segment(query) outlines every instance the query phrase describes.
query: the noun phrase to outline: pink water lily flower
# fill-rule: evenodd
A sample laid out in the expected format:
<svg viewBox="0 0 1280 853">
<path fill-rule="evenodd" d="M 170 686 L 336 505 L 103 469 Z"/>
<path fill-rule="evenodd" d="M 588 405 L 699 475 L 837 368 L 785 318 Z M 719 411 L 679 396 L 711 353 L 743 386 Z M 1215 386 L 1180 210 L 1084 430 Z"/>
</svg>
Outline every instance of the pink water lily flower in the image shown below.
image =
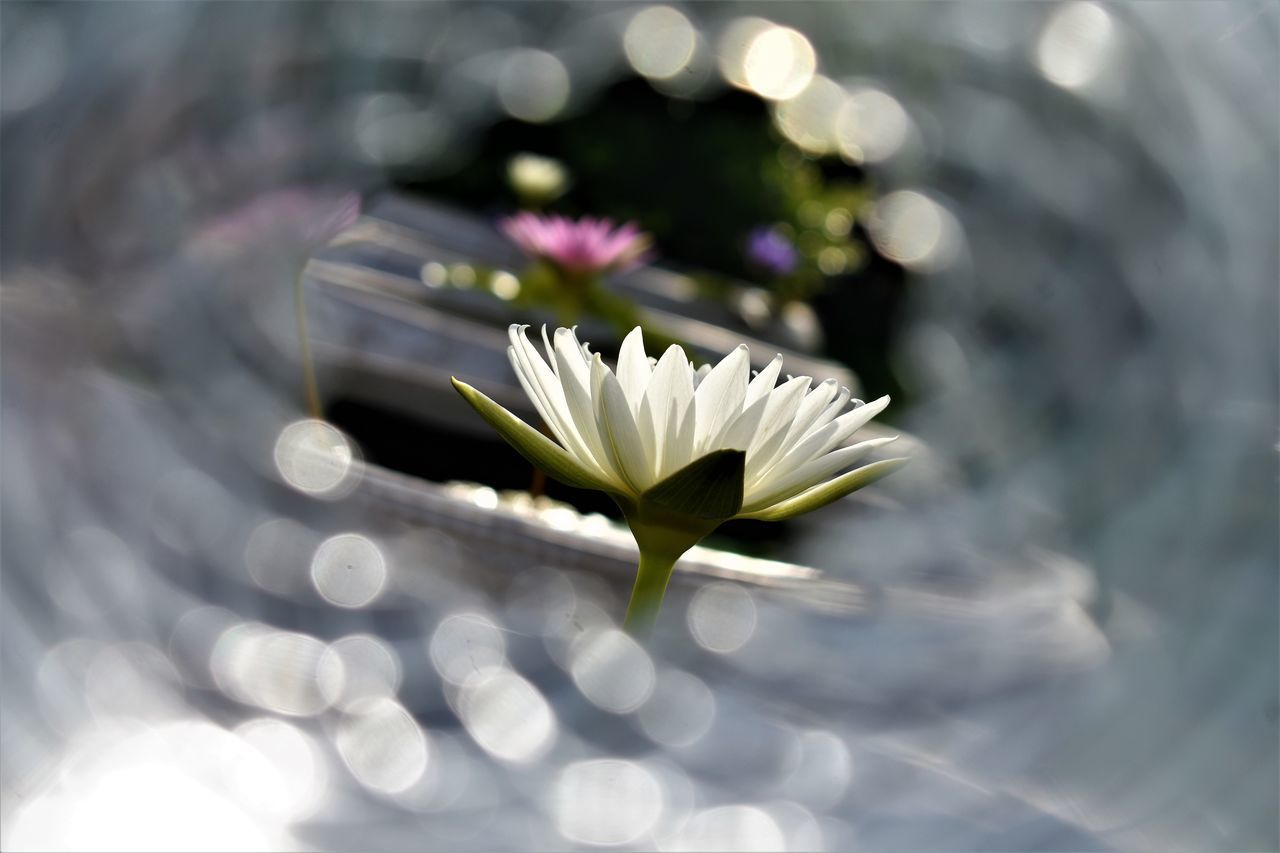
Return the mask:
<svg viewBox="0 0 1280 853">
<path fill-rule="evenodd" d="M 584 217 L 576 221 L 557 215 L 542 216 L 523 212 L 499 222 L 500 229 L 532 257 L 542 259 L 569 273 L 577 275 L 592 275 L 615 269 L 625 269 L 643 262 L 649 257 L 652 239 L 631 221 L 616 228 L 611 220 Z"/>
</svg>

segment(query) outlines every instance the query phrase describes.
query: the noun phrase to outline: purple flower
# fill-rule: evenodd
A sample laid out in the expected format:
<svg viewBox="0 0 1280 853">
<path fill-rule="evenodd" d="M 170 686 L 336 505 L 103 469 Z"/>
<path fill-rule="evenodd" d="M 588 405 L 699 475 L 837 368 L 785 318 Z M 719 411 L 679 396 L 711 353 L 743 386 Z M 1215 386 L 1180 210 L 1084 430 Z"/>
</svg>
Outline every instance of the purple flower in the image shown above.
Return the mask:
<svg viewBox="0 0 1280 853">
<path fill-rule="evenodd" d="M 586 217 L 576 221 L 557 215 L 544 216 L 523 212 L 499 222 L 501 230 L 531 256 L 548 261 L 568 273 L 586 275 L 630 267 L 643 262 L 649 257 L 651 238 L 631 222 L 615 227 L 611 220 Z"/>
<path fill-rule="evenodd" d="M 764 226 L 754 229 L 748 236 L 746 251 L 746 257 L 749 262 L 775 276 L 784 276 L 794 271 L 799 261 L 797 250 L 790 240 L 772 228 Z"/>
</svg>

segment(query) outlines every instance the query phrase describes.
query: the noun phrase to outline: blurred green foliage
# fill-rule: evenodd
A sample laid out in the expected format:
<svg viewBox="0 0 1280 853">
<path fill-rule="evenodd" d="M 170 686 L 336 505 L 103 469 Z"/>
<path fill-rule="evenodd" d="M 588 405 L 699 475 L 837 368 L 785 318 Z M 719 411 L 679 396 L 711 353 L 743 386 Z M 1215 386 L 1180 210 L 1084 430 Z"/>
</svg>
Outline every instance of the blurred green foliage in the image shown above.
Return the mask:
<svg viewBox="0 0 1280 853">
<path fill-rule="evenodd" d="M 638 222 L 654 236 L 663 259 L 738 275 L 746 274 L 742 256 L 742 239 L 753 226 L 779 220 L 786 215 L 787 197 L 782 188 L 764 179 L 763 168 L 777 159 L 778 143 L 761 100 L 736 91 L 709 102 L 674 101 L 654 92 L 646 82 L 632 80 L 613 86 L 585 113 L 545 126 L 505 120 L 483 137 L 472 161 L 451 175 L 420 182 L 407 175 L 406 186 L 480 210 L 514 207 L 516 199 L 506 180 L 505 164 L 512 155 L 529 150 L 563 161 L 573 178 L 572 187 L 549 209 L 570 215 L 588 214 Z"/>
<path fill-rule="evenodd" d="M 873 253 L 859 222 L 876 193 L 860 170 L 835 158 L 811 159 L 785 141 L 774 128 L 766 104 L 754 95 L 731 90 L 705 101 L 673 100 L 655 91 L 646 81 L 630 78 L 611 87 L 581 113 L 547 125 L 504 120 L 477 141 L 472 158 L 451 174 L 426 178 L 402 172 L 401 187 L 494 216 L 517 209 L 517 196 L 508 182 L 507 163 L 513 155 L 528 151 L 558 159 L 569 169 L 572 186 L 546 210 L 573 216 L 590 215 L 636 221 L 655 238 L 659 262 L 689 271 L 711 296 L 738 279 L 769 288 L 778 304 L 796 298 L 813 304 L 825 330 L 827 355 L 849 364 L 872 393 L 902 394 L 890 359 L 905 283 L 901 269 Z M 749 264 L 743 251 L 750 230 L 770 225 L 795 243 L 802 259 L 795 273 L 772 278 Z"/>
</svg>

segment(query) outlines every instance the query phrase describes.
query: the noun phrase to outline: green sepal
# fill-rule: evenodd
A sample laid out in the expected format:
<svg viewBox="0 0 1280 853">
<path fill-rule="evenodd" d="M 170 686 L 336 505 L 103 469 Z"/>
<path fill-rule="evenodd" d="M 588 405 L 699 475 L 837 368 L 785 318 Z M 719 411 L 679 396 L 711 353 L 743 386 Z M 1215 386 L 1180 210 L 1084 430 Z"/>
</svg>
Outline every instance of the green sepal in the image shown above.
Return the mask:
<svg viewBox="0 0 1280 853">
<path fill-rule="evenodd" d="M 529 462 L 555 479 L 571 486 L 612 492 L 618 489 L 589 470 L 564 449 L 471 386 L 452 377 L 452 384 L 461 395 L 499 435 Z"/>
<path fill-rule="evenodd" d="M 703 519 L 729 519 L 739 512 L 743 504 L 745 452 L 740 450 L 718 450 L 698 459 L 646 490 L 641 496 L 641 503 L 655 505 L 670 511 Z"/>
<path fill-rule="evenodd" d="M 737 517 L 769 521 L 779 521 L 818 509 L 841 498 L 894 472 L 911 460 L 905 457 L 879 461 L 863 466 L 834 479 L 764 509 L 742 514 Z"/>
</svg>

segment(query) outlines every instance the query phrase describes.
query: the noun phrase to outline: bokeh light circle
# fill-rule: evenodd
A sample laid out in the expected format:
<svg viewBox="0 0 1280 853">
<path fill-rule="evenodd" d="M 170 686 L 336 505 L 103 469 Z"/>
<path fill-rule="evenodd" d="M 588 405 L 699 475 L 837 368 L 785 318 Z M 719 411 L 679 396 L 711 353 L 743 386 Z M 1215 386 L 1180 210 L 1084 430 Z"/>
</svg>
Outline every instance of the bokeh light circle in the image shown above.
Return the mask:
<svg viewBox="0 0 1280 853">
<path fill-rule="evenodd" d="M 317 591 L 328 602 L 342 607 L 357 608 L 370 604 L 382 593 L 387 581 L 387 564 L 381 550 L 367 537 L 353 533 L 344 533 L 326 539 L 317 549 L 311 562 L 311 577 Z"/>
<path fill-rule="evenodd" d="M 637 12 L 628 23 L 624 35 L 624 50 L 629 61 L 638 74 L 652 79 L 667 80 L 682 72 L 688 65 L 697 47 L 697 32 L 684 14 L 669 6 L 653 6 Z"/>
<path fill-rule="evenodd" d="M 503 107 L 512 117 L 534 123 L 546 122 L 557 116 L 567 104 L 570 92 L 570 79 L 564 64 L 553 54 L 537 49 L 521 49 L 511 52 L 502 62 L 497 87 L 498 98 Z"/>
<path fill-rule="evenodd" d="M 339 723 L 335 741 L 339 753 L 354 776 L 365 786 L 380 793 L 393 794 L 407 789 L 421 777 L 427 768 L 429 752 L 427 739 L 411 715 L 395 700 L 384 697 L 361 700 L 352 706 Z"/>
<path fill-rule="evenodd" d="M 344 492 L 353 478 L 355 454 L 352 445 L 343 433 L 324 420 L 304 419 L 289 424 L 280 431 L 272 454 L 277 470 L 286 483 L 304 493 L 319 497 L 334 497 Z"/>
<path fill-rule="evenodd" d="M 868 230 L 875 246 L 884 255 L 913 271 L 932 272 L 944 268 L 954 260 L 961 241 L 960 226 L 951 213 L 940 204 L 924 194 L 913 190 L 900 190 L 887 195 L 876 202 L 867 221 Z"/>
<path fill-rule="evenodd" d="M 722 654 L 731 653 L 742 647 L 754 633 L 757 619 L 756 607 L 750 593 L 740 585 L 725 581 L 716 581 L 703 586 L 691 600 L 687 613 L 687 621 L 691 634 L 697 643 L 707 650 Z"/>
<path fill-rule="evenodd" d="M 786 839 L 777 822 L 764 809 L 749 805 L 728 805 L 700 811 L 687 821 L 665 849 L 674 853 L 694 853 L 698 851 L 733 851 L 740 853 L 763 853 L 787 849 Z"/>
<path fill-rule="evenodd" d="M 587 632 L 574 642 L 570 650 L 570 674 L 575 684 L 587 699 L 604 710 L 616 713 L 626 713 L 634 710 L 644 703 L 652 691 L 655 683 L 655 670 L 651 658 L 635 640 L 621 630 L 606 628 Z"/>
<path fill-rule="evenodd" d="M 669 747 L 682 747 L 697 741 L 709 730 L 717 711 L 714 692 L 697 676 L 675 669 L 666 669 L 658 674 L 652 694 L 637 713 L 638 722 L 646 735 L 659 744 Z"/>
<path fill-rule="evenodd" d="M 816 70 L 816 55 L 808 39 L 798 31 L 787 27 L 769 26 L 752 39 L 742 59 L 741 75 L 746 88 L 769 100 L 784 100 L 800 94 L 809 84 Z"/>
<path fill-rule="evenodd" d="M 631 845 L 654 827 L 663 812 L 664 798 L 662 787 L 653 774 L 635 762 L 618 759 L 600 759 L 572 763 L 560 772 L 553 789 L 552 812 L 557 828 L 564 837 L 579 843 L 602 846 Z"/>
<path fill-rule="evenodd" d="M 474 741 L 495 758 L 517 764 L 533 763 L 545 754 L 555 739 L 557 728 L 554 712 L 538 690 L 523 677 L 506 668 L 491 668 L 473 674 L 462 686 L 457 699 L 457 713 Z"/>
<path fill-rule="evenodd" d="M 440 622 L 429 641 L 429 650 L 432 662 L 439 674 L 449 683 L 460 685 L 470 676 L 482 670 L 500 666 L 505 662 L 505 640 L 501 631 L 488 616 L 472 612 L 452 614 Z"/>
</svg>

